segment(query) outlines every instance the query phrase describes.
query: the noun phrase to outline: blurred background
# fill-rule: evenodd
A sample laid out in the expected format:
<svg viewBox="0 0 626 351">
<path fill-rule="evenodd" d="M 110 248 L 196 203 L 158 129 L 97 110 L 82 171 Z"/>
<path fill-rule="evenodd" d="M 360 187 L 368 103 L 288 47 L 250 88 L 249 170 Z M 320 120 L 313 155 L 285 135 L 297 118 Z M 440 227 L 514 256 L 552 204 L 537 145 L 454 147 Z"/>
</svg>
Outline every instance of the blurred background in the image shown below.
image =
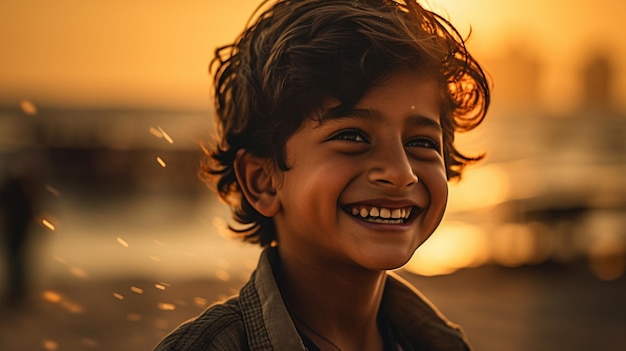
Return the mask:
<svg viewBox="0 0 626 351">
<path fill-rule="evenodd" d="M 256 264 L 259 249 L 230 240 L 225 229 L 228 212 L 196 177 L 202 142 L 211 136 L 212 118 L 208 64 L 216 47 L 230 42 L 242 29 L 258 1 L 153 1 L 4 0 L 0 6 L 0 179 L 3 210 L 0 261 L 0 350 L 147 350 L 179 323 L 197 314 L 212 303 L 239 290 Z M 488 153 L 485 161 L 469 169 L 462 183 L 451 185 L 449 209 L 440 228 L 400 273 L 424 292 L 451 319 L 463 325 L 477 350 L 622 350 L 626 348 L 626 132 L 626 43 L 619 27 L 626 19 L 626 3 L 618 0 L 598 0 L 591 2 L 520 0 L 429 0 L 429 6 L 452 21 L 463 35 L 472 34 L 467 44 L 494 82 L 492 110 L 482 126 L 458 140 L 469 153 Z"/>
</svg>

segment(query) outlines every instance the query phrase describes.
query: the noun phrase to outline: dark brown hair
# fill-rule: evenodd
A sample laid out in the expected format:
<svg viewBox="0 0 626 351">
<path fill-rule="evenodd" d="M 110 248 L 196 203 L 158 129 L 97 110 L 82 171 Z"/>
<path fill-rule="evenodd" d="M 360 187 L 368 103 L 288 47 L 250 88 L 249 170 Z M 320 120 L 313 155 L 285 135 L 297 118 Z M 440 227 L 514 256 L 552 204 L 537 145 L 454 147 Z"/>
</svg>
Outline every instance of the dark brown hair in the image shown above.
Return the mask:
<svg viewBox="0 0 626 351">
<path fill-rule="evenodd" d="M 340 103 L 336 110 L 351 109 L 372 85 L 379 83 L 395 69 L 408 68 L 436 77 L 441 83 L 442 111 L 440 120 L 443 130 L 443 150 L 448 179 L 459 179 L 465 165 L 483 158 L 463 155 L 454 146 L 454 133 L 471 130 L 483 121 L 490 101 L 489 85 L 483 70 L 466 49 L 464 40 L 448 21 L 413 1 L 369 0 L 350 1 L 342 0 L 278 0 L 266 10 L 257 10 L 256 20 L 230 45 L 218 48 L 213 63 L 218 140 L 206 150 L 208 157 L 201 170 L 202 177 L 216 188 L 218 195 L 231 206 L 234 218 L 241 226 L 231 230 L 243 236 L 243 240 L 267 246 L 276 238 L 273 220 L 258 213 L 241 194 L 232 165 L 238 150 L 245 149 L 256 156 L 271 159 L 281 170 L 287 170 L 285 155 L 286 141 L 316 109 L 320 109 L 325 99 L 332 98 Z M 265 1 L 260 8 L 267 7 L 270 1 Z"/>
</svg>

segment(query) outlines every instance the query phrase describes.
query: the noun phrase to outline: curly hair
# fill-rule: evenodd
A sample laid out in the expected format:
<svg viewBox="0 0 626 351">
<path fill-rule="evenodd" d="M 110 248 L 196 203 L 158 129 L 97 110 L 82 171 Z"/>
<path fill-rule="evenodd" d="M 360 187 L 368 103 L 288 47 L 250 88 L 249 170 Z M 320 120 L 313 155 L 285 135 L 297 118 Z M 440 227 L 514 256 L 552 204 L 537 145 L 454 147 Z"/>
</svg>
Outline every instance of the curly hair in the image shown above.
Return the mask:
<svg viewBox="0 0 626 351">
<path fill-rule="evenodd" d="M 466 49 L 465 42 L 456 29 L 444 18 L 422 7 L 415 1 L 367 0 L 278 0 L 270 7 L 267 0 L 257 10 L 256 20 L 232 44 L 217 49 L 210 69 L 214 71 L 215 99 L 218 139 L 206 151 L 207 157 L 200 170 L 201 177 L 214 187 L 220 198 L 230 205 L 234 219 L 241 226 L 229 228 L 245 240 L 263 246 L 270 245 L 276 236 L 273 219 L 259 214 L 242 195 L 235 174 L 233 164 L 238 150 L 244 149 L 256 156 L 269 159 L 282 170 L 287 170 L 285 147 L 287 139 L 331 97 L 340 103 L 336 110 L 351 109 L 371 86 L 381 82 L 395 69 L 408 68 L 436 77 L 441 83 L 441 123 L 443 130 L 443 151 L 448 180 L 459 179 L 465 166 L 480 159 L 483 155 L 472 157 L 462 154 L 454 145 L 455 132 L 470 131 L 482 122 L 490 102 L 489 84 L 483 70 Z"/>
</svg>

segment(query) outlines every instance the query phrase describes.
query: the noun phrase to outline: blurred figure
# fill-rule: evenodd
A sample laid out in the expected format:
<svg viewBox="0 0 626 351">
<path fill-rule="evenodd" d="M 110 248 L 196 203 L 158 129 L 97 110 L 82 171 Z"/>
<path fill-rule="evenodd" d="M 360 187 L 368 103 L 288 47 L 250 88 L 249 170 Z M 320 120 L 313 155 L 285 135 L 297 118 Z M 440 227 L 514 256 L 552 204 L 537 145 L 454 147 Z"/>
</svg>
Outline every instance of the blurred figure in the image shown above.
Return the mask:
<svg viewBox="0 0 626 351">
<path fill-rule="evenodd" d="M 1 220 L 0 237 L 4 243 L 3 247 L 6 267 L 6 278 L 4 302 L 6 307 L 11 308 L 25 301 L 27 290 L 27 275 L 29 230 L 35 213 L 35 203 L 33 175 L 25 171 L 9 167 L 8 171 L 0 189 L 0 214 Z"/>
<path fill-rule="evenodd" d="M 612 80 L 614 76 L 613 67 L 608 54 L 597 53 L 590 57 L 583 70 L 583 79 L 585 91 L 585 107 L 600 110 L 606 110 L 611 107 L 612 103 L 611 99 L 612 95 L 611 88 L 613 84 Z"/>
</svg>

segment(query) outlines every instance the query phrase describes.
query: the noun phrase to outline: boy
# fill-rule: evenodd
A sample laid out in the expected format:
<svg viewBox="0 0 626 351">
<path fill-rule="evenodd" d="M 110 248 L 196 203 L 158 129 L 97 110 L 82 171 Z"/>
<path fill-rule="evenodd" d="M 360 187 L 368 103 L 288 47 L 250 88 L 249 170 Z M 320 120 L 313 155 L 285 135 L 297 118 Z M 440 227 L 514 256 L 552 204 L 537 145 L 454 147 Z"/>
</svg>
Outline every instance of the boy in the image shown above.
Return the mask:
<svg viewBox="0 0 626 351">
<path fill-rule="evenodd" d="M 447 180 L 459 178 L 465 165 L 480 158 L 465 157 L 454 146 L 454 132 L 470 130 L 481 122 L 489 104 L 489 87 L 484 73 L 466 49 L 457 31 L 444 19 L 413 2 L 397 2 L 389 0 L 278 0 L 257 18 L 233 45 L 218 49 L 215 64 L 215 100 L 220 138 L 204 168 L 207 179 L 213 182 L 220 197 L 228 203 L 239 226 L 230 228 L 245 240 L 265 247 L 256 270 L 237 296 L 209 308 L 201 316 L 180 326 L 157 346 L 156 350 L 470 350 L 470 346 L 460 328 L 447 321 L 422 295 L 389 271 L 401 267 L 438 226 L 447 202 Z"/>
</svg>

